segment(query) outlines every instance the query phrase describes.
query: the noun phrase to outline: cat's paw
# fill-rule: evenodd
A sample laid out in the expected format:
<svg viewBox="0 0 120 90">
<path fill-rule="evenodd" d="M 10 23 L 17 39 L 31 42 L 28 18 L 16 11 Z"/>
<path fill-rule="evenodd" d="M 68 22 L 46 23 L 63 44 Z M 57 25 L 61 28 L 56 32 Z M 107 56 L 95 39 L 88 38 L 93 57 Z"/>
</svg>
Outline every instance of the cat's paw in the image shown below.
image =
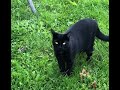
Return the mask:
<svg viewBox="0 0 120 90">
<path fill-rule="evenodd" d="M 60 70 L 60 73 L 65 76 L 66 74 L 65 70 Z"/>
<path fill-rule="evenodd" d="M 69 77 L 71 75 L 71 71 L 69 69 L 65 72 Z"/>
<path fill-rule="evenodd" d="M 69 70 L 63 71 L 61 69 L 60 73 L 61 71 L 62 75 L 67 76 L 65 75 L 70 76 L 72 72 L 68 69 Z"/>
<path fill-rule="evenodd" d="M 62 72 L 62 75 L 65 76 L 68 74 L 66 72 Z"/>
<path fill-rule="evenodd" d="M 72 74 L 69 72 L 66 74 L 69 76 Z"/>
</svg>

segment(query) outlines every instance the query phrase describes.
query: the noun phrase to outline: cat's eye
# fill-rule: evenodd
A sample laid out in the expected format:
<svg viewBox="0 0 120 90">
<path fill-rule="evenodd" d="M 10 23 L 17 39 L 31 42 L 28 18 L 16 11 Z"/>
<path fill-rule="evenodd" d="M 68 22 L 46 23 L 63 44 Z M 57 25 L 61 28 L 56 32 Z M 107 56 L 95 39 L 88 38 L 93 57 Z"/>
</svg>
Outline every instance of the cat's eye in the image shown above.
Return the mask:
<svg viewBox="0 0 120 90">
<path fill-rule="evenodd" d="M 55 42 L 56 46 L 58 43 L 59 42 Z"/>
<path fill-rule="evenodd" d="M 64 41 L 63 45 L 67 44 L 65 43 Z"/>
</svg>

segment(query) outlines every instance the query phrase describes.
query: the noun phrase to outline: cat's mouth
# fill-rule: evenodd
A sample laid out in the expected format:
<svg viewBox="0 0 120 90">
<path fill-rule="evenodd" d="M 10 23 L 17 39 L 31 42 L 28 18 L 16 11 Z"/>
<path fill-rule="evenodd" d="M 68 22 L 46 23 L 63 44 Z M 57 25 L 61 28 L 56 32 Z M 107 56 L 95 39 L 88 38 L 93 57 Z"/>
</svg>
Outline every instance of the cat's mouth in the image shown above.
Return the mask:
<svg viewBox="0 0 120 90">
<path fill-rule="evenodd" d="M 63 54 L 63 51 L 60 51 L 59 54 Z"/>
<path fill-rule="evenodd" d="M 60 50 L 61 51 L 56 52 L 61 55 L 65 53 L 64 52 Z"/>
<path fill-rule="evenodd" d="M 58 49 L 60 50 L 56 50 L 56 53 L 60 55 L 64 55 L 65 53 L 66 52 L 62 49 Z"/>
</svg>

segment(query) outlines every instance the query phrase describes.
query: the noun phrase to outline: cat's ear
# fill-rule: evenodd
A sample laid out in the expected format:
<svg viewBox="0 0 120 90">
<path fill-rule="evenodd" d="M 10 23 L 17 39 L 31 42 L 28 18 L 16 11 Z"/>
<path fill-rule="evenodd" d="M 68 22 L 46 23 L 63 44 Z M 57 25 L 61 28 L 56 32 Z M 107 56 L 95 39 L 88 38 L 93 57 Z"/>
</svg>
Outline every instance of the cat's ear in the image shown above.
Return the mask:
<svg viewBox="0 0 120 90">
<path fill-rule="evenodd" d="M 69 36 L 67 32 L 65 35 L 64 33 L 64 38 L 65 40 L 69 41 Z"/>
<path fill-rule="evenodd" d="M 57 36 L 57 33 L 52 29 L 50 30 L 54 38 L 55 37 Z"/>
<path fill-rule="evenodd" d="M 56 32 L 52 29 L 50 29 L 51 33 L 54 34 Z"/>
</svg>

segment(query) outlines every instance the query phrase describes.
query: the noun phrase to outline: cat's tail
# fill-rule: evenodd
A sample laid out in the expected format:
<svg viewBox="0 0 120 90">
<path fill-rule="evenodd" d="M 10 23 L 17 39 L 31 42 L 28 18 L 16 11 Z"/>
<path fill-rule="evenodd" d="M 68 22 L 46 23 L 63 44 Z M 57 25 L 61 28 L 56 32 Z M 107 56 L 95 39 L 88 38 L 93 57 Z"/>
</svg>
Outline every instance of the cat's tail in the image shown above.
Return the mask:
<svg viewBox="0 0 120 90">
<path fill-rule="evenodd" d="M 104 41 L 108 41 L 109 43 L 109 36 L 105 35 L 98 29 L 96 36 L 98 38 Z"/>
</svg>

